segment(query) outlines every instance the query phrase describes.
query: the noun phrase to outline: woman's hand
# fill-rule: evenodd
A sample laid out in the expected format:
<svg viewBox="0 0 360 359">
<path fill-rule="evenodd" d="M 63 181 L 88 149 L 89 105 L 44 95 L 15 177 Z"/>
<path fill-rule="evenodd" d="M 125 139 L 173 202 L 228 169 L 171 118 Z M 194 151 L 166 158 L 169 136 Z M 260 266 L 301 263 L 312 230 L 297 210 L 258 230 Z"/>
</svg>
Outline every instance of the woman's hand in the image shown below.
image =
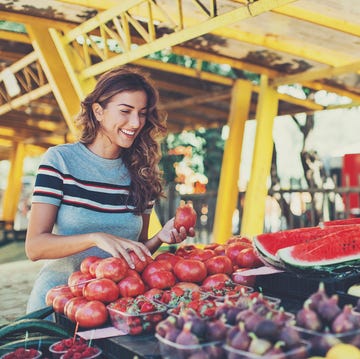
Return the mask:
<svg viewBox="0 0 360 359">
<path fill-rule="evenodd" d="M 138 256 L 141 261 L 146 262 L 146 256 L 151 256 L 151 254 L 147 247 L 142 243 L 114 236 L 114 235 L 103 233 L 93 233 L 92 236 L 94 240 L 96 246 L 111 254 L 112 256 L 117 257 L 123 257 L 128 264 L 132 269 L 136 267 L 129 253 L 134 252 Z"/>
<path fill-rule="evenodd" d="M 195 236 L 195 229 L 192 227 L 190 228 L 188 234 L 184 226 L 180 227 L 180 231 L 174 228 L 174 217 L 167 222 L 165 224 L 163 228 L 158 232 L 157 236 L 160 241 L 164 243 L 173 244 L 180 243 L 185 240 L 188 236 L 193 237 Z"/>
</svg>

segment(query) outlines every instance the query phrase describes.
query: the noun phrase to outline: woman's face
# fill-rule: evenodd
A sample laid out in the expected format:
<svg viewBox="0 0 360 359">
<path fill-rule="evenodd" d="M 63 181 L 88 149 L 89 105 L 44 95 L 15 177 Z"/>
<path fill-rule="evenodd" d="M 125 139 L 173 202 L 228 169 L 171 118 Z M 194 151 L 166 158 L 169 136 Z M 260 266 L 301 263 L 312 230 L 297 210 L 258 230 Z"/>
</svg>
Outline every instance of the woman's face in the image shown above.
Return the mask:
<svg viewBox="0 0 360 359">
<path fill-rule="evenodd" d="M 93 109 L 97 119 L 100 123 L 100 130 L 101 138 L 107 141 L 106 145 L 116 146 L 122 148 L 129 148 L 133 143 L 136 137 L 144 126 L 145 124 L 147 113 L 147 97 L 145 91 L 137 91 L 131 92 L 128 91 L 115 94 L 105 108 L 103 108 L 98 104 L 93 104 Z"/>
</svg>

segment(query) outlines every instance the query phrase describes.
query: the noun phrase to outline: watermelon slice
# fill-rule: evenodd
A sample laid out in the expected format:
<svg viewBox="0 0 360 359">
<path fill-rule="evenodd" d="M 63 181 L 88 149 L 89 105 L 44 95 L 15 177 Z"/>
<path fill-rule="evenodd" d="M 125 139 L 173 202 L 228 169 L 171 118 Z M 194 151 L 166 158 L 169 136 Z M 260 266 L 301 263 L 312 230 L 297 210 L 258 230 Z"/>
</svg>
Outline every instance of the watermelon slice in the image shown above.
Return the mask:
<svg viewBox="0 0 360 359">
<path fill-rule="evenodd" d="M 273 266 L 277 268 L 284 268 L 284 264 L 279 258 L 277 253 L 280 249 L 296 245 L 302 243 L 307 243 L 321 238 L 327 235 L 343 230 L 345 225 L 334 225 L 327 227 L 319 227 L 321 226 L 300 228 L 271 233 L 266 233 L 253 237 L 253 244 L 260 258 L 265 264 Z M 345 226 L 353 228 L 354 225 Z"/>
<path fill-rule="evenodd" d="M 353 269 L 360 268 L 360 225 L 354 225 L 352 226 L 342 226 L 343 229 L 326 235 L 319 239 L 314 241 L 305 242 L 278 250 L 277 255 L 284 264 L 286 268 L 294 270 L 299 269 L 303 271 L 309 270 L 313 272 L 317 271 L 322 272 L 332 272 L 336 271 L 341 272 L 342 269 Z"/>
<path fill-rule="evenodd" d="M 360 218 L 348 218 L 346 219 L 340 219 L 336 220 L 328 221 L 323 222 L 322 225 L 326 227 L 327 226 L 347 225 L 360 224 Z"/>
</svg>

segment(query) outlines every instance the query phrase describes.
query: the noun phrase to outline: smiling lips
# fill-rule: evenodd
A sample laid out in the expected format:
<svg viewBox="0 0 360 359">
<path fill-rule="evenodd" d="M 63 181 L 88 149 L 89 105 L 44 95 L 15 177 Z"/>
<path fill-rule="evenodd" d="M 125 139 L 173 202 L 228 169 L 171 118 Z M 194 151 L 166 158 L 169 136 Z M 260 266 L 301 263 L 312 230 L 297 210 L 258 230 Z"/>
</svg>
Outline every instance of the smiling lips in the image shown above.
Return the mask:
<svg viewBox="0 0 360 359">
<path fill-rule="evenodd" d="M 134 131 L 132 131 L 128 130 L 124 129 L 119 130 L 126 135 L 130 136 L 134 136 L 136 132 Z"/>
</svg>

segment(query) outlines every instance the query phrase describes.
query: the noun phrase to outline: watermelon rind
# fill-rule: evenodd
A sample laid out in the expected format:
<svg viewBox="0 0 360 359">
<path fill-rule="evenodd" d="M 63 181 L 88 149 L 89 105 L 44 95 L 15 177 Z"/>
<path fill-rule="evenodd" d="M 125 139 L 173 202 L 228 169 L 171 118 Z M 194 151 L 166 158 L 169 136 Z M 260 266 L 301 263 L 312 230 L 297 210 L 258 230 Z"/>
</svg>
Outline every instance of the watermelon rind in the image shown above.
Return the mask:
<svg viewBox="0 0 360 359">
<path fill-rule="evenodd" d="M 275 256 L 271 253 L 265 250 L 261 244 L 257 239 L 257 237 L 253 237 L 253 246 L 261 261 L 266 265 L 281 269 L 284 269 L 284 264 L 279 260 L 277 256 Z"/>
</svg>

